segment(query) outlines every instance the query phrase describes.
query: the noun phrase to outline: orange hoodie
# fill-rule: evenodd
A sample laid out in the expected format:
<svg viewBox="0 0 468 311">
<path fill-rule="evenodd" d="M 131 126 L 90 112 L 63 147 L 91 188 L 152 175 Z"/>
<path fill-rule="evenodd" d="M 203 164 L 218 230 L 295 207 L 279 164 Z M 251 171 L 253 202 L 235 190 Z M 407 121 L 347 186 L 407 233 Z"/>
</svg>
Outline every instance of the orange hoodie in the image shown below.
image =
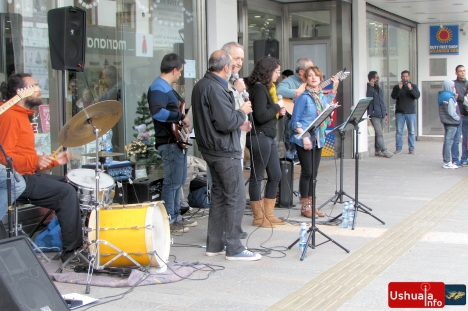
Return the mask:
<svg viewBox="0 0 468 311">
<path fill-rule="evenodd" d="M 38 169 L 39 159 L 35 147 L 35 138 L 33 130 L 28 117 L 36 111 L 30 110 L 17 105 L 15 105 L 0 115 L 0 143 L 8 156 L 13 159 L 13 165 L 16 171 L 22 175 L 35 173 Z M 58 165 L 57 161 L 53 161 L 51 165 L 43 170 L 46 170 Z M 2 164 L 6 164 L 3 155 L 0 155 L 0 160 Z"/>
</svg>

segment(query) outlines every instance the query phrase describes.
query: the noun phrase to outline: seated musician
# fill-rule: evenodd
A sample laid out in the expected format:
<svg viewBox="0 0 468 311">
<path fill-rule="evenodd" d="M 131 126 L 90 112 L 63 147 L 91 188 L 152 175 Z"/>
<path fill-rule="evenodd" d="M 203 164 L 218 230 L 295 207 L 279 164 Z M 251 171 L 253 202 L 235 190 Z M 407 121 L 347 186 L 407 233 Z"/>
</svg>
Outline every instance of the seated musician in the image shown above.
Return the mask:
<svg viewBox="0 0 468 311">
<path fill-rule="evenodd" d="M 0 87 L 3 100 L 8 100 L 16 96 L 18 89 L 27 87 L 36 86 L 36 90 L 31 96 L 23 98 L 10 108 L 0 115 L 0 141 L 5 151 L 13 160 L 13 165 L 16 171 L 23 176 L 26 182 L 26 188 L 17 201 L 25 202 L 54 210 L 61 228 L 63 251 L 61 255 L 62 262 L 72 256 L 75 250 L 83 245 L 82 232 L 82 224 L 79 203 L 75 188 L 66 182 L 64 177 L 47 174 L 42 172 L 56 166 L 68 163 L 70 154 L 66 151 L 60 152 L 56 156 L 48 155 L 37 155 L 35 147 L 35 136 L 28 117 L 36 112 L 34 108 L 42 104 L 41 91 L 35 79 L 28 74 L 21 73 L 10 76 L 7 83 L 3 82 Z M 1 162 L 5 165 L 5 160 L 1 157 Z"/>
</svg>

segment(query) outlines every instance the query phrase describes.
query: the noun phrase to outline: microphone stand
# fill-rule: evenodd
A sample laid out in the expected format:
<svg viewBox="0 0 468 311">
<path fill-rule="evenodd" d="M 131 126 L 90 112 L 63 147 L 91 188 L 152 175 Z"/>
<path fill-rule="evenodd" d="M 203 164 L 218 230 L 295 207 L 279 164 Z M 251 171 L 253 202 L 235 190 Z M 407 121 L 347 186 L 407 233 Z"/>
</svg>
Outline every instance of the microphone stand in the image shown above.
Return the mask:
<svg viewBox="0 0 468 311">
<path fill-rule="evenodd" d="M 13 159 L 8 156 L 0 143 L 0 150 L 3 155 L 5 159 L 6 164 L 5 168 L 7 175 L 6 183 L 7 187 L 7 202 L 8 210 L 9 232 L 8 237 L 18 236 L 18 212 L 16 206 L 16 200 L 14 203 L 13 213 L 12 210 L 12 204 L 11 191 L 12 187 L 11 178 L 11 173 L 15 174 L 13 165 L 12 164 Z"/>
<path fill-rule="evenodd" d="M 312 150 L 311 150 L 313 158 L 312 165 L 312 174 L 313 178 L 312 193 L 312 206 L 311 225 L 307 231 L 309 235 L 307 241 L 307 247 L 305 247 L 301 255 L 300 260 L 303 261 L 306 255 L 308 247 L 314 249 L 318 246 L 328 242 L 332 242 L 333 243 L 348 253 L 351 252 L 323 232 L 316 226 L 315 215 L 315 188 L 316 184 L 315 173 L 315 151 L 314 149 L 318 146 L 314 146 Z M 315 119 L 303 133 L 296 136 L 299 139 L 303 137 L 305 133 L 310 133 L 311 141 L 315 134 L 315 129 L 319 127 L 323 122 L 326 118 L 328 118 L 337 106 L 338 105 L 330 105 Z M 317 232 L 324 236 L 327 240 L 316 245 L 315 234 Z M 298 237 L 292 244 L 287 247 L 290 249 L 300 241 Z"/>
</svg>

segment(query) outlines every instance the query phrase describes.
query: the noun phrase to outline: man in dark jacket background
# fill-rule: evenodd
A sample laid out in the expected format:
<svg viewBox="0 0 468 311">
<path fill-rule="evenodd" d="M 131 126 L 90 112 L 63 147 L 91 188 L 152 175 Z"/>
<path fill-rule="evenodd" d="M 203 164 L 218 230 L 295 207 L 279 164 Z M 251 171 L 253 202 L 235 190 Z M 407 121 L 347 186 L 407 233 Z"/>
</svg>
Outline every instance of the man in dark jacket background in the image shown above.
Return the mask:
<svg viewBox="0 0 468 311">
<path fill-rule="evenodd" d="M 416 107 L 416 101 L 420 96 L 420 92 L 416 84 L 410 83 L 410 73 L 407 69 L 401 72 L 401 80 L 399 84 L 395 85 L 392 91 L 391 97 L 396 100 L 395 114 L 396 120 L 396 149 L 394 153 L 397 154 L 401 153 L 403 142 L 403 132 L 405 124 L 406 123 L 408 134 L 408 142 L 409 154 L 414 154 L 415 142 Z"/>
<path fill-rule="evenodd" d="M 207 234 L 206 256 L 226 255 L 226 260 L 234 260 L 249 261 L 261 259 L 261 255 L 251 252 L 244 247 L 240 240 L 242 232 L 241 224 L 246 203 L 246 196 L 241 161 L 243 155 L 241 150 L 240 139 L 241 129 L 245 130 L 250 125 L 245 116 L 253 111 L 249 102 L 236 109 L 234 95 L 229 89 L 228 84 L 232 71 L 230 54 L 223 50 L 219 50 L 212 53 L 209 60 L 209 69 L 203 78 L 195 85 L 192 95 L 192 101 L 195 136 L 200 151 L 209 168 L 212 178 L 211 201 Z"/>
<path fill-rule="evenodd" d="M 379 77 L 377 71 L 370 71 L 368 75 L 368 79 L 366 96 L 373 98 L 368 108 L 368 115 L 375 132 L 375 156 L 380 156 L 390 158 L 393 156 L 393 153 L 389 152 L 385 146 L 383 134 L 383 130 L 384 124 L 388 123 L 388 117 L 385 103 L 384 102 L 384 98 L 383 89 L 380 88 L 379 83 Z"/>
<path fill-rule="evenodd" d="M 459 65 L 456 68 L 456 72 L 457 78 L 458 79 L 454 80 L 455 86 L 455 91 L 458 96 L 456 96 L 458 106 L 461 117 L 460 124 L 456 132 L 454 137 L 454 141 L 451 152 L 452 152 L 452 163 L 459 167 L 464 166 L 468 166 L 467 135 L 468 137 L 468 111 L 463 104 L 466 91 L 466 71 L 464 65 Z M 459 147 L 460 137 L 462 137 L 462 147 L 461 160 L 460 155 Z"/>
</svg>

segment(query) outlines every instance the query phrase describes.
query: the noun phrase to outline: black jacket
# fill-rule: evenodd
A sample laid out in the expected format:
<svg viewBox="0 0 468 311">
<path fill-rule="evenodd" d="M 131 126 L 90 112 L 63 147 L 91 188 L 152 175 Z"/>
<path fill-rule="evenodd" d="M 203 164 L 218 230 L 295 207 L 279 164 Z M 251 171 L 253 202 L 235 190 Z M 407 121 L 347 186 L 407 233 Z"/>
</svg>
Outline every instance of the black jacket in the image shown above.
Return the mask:
<svg viewBox="0 0 468 311">
<path fill-rule="evenodd" d="M 215 156 L 228 157 L 241 159 L 243 156 L 240 141 L 240 126 L 246 121 L 246 115 L 241 109 L 235 110 L 235 100 L 232 92 L 222 82 L 218 80 L 218 76 L 208 71 L 204 76 L 195 86 L 192 93 L 192 109 L 195 134 L 196 139 L 200 152 Z"/>
<path fill-rule="evenodd" d="M 454 80 L 455 85 L 456 93 L 458 93 L 457 103 L 459 108 L 460 114 L 464 116 L 468 116 L 468 111 L 463 104 L 466 91 L 466 85 L 467 81 L 465 80 L 460 80 L 457 78 L 458 79 Z"/>
<path fill-rule="evenodd" d="M 416 84 L 411 83 L 412 89 L 413 90 L 409 90 L 408 87 L 404 85 L 400 90 L 399 84 L 395 85 L 392 92 L 391 97 L 396 100 L 396 104 L 395 113 L 412 114 L 416 114 L 416 101 L 420 96 L 420 92 Z"/>
<path fill-rule="evenodd" d="M 256 135 L 262 131 L 263 131 L 265 135 L 272 138 L 276 138 L 277 128 L 276 130 L 277 120 L 276 115 L 281 109 L 279 105 L 273 102 L 269 92 L 263 84 L 258 82 L 251 86 L 248 90 L 249 94 L 249 98 L 251 102 L 252 106 L 254 123 L 255 126 L 252 130 L 250 134 L 252 135 Z"/>
<path fill-rule="evenodd" d="M 368 97 L 372 97 L 373 99 L 370 104 L 368 108 L 368 116 L 371 117 L 385 118 L 386 114 L 387 116 L 386 106 L 384 102 L 384 98 L 383 89 L 381 89 L 378 85 L 374 85 L 374 87 L 371 86 L 370 83 L 367 83 L 367 89 L 366 96 Z"/>
</svg>

